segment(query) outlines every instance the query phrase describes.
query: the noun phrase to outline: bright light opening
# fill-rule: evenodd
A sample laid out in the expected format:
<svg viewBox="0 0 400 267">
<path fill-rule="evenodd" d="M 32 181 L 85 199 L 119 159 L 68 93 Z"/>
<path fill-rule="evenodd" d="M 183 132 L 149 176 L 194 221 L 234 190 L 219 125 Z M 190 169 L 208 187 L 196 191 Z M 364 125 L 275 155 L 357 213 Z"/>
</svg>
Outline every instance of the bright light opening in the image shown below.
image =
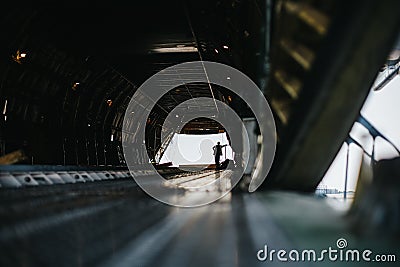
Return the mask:
<svg viewBox="0 0 400 267">
<path fill-rule="evenodd" d="M 220 133 L 216 134 L 199 135 L 187 134 L 175 134 L 172 139 L 167 148 L 160 161 L 161 164 L 172 162 L 172 166 L 176 167 L 186 165 L 207 165 L 214 164 L 213 146 L 215 146 L 219 141 L 222 145 L 227 144 L 227 146 L 223 148 L 223 154 L 220 159 L 222 163 L 226 159 L 233 159 L 234 154 L 229 144 L 226 133 Z"/>
</svg>

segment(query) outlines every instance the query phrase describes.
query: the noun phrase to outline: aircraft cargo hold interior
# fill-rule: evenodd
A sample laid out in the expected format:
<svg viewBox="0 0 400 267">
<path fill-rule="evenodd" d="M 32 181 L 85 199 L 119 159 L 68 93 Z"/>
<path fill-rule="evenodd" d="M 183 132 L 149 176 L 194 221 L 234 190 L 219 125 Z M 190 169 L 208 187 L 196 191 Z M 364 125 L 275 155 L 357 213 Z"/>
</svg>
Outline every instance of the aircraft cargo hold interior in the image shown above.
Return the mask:
<svg viewBox="0 0 400 267">
<path fill-rule="evenodd" d="M 0 11 L 1 42 L 0 47 L 0 266 L 344 266 L 398 266 L 400 230 L 400 132 L 397 100 L 400 95 L 400 1 L 268 0 L 233 0 L 109 1 L 96 3 L 73 0 L 64 4 L 45 0 L 34 3 L 4 4 Z"/>
</svg>

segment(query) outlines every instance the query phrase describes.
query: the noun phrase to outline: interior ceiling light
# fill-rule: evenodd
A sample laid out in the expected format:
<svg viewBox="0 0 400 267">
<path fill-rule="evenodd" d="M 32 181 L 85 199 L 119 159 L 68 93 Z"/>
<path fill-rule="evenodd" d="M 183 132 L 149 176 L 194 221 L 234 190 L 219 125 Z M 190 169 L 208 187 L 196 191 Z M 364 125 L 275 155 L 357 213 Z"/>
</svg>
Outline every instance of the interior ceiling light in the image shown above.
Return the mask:
<svg viewBox="0 0 400 267">
<path fill-rule="evenodd" d="M 223 45 L 224 50 L 225 49 L 229 49 L 230 48 L 226 45 Z"/>
<path fill-rule="evenodd" d="M 198 51 L 197 47 L 193 46 L 176 45 L 178 46 L 166 47 L 157 47 L 152 49 L 151 52 L 156 53 L 186 53 L 193 52 L 197 53 Z"/>
<path fill-rule="evenodd" d="M 77 90 L 80 84 L 79 82 L 75 82 L 72 86 L 72 88 L 74 91 Z"/>
<path fill-rule="evenodd" d="M 3 115 L 5 115 L 7 111 L 7 107 L 8 101 L 6 98 L 4 105 L 3 111 Z"/>
<path fill-rule="evenodd" d="M 18 49 L 15 55 L 12 55 L 13 60 L 18 63 L 21 64 L 22 64 L 22 61 L 25 57 L 26 59 L 27 54 L 23 52 L 22 52 L 19 50 Z"/>
<path fill-rule="evenodd" d="M 107 100 L 107 104 L 110 108 L 111 107 L 113 102 L 111 101 L 113 100 L 109 99 Z"/>
<path fill-rule="evenodd" d="M 218 53 L 220 52 L 216 49 L 213 50 L 217 53 Z"/>
</svg>

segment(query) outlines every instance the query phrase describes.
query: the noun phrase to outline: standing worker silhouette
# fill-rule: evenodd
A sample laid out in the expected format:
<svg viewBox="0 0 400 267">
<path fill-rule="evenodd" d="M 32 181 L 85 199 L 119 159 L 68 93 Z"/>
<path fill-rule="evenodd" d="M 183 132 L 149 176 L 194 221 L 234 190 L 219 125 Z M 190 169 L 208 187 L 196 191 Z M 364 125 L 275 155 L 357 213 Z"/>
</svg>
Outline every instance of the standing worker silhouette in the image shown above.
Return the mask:
<svg viewBox="0 0 400 267">
<path fill-rule="evenodd" d="M 217 142 L 217 146 L 216 144 L 213 148 L 214 152 L 215 160 L 216 169 L 219 169 L 220 167 L 220 158 L 222 155 L 222 148 L 228 145 L 220 145 L 220 142 Z"/>
</svg>

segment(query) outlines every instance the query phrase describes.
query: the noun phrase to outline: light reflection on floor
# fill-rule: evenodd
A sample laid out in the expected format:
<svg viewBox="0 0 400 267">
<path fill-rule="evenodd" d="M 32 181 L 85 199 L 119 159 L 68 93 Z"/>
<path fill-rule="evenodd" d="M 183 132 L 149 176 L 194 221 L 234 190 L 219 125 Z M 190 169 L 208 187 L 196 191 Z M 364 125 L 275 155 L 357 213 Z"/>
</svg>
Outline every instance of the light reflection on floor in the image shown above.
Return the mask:
<svg viewBox="0 0 400 267">
<path fill-rule="evenodd" d="M 220 170 L 218 171 L 211 171 L 195 175 L 173 178 L 166 181 L 165 185 L 177 185 L 182 188 L 186 189 L 189 191 L 204 191 L 211 192 L 216 191 L 221 192 L 229 190 L 231 187 L 231 177 L 233 172 L 230 170 Z"/>
<path fill-rule="evenodd" d="M 209 170 L 194 174 L 182 174 L 175 177 L 171 177 L 164 182 L 164 186 L 172 188 L 178 186 L 183 192 L 179 194 L 173 194 L 169 196 L 172 203 L 178 203 L 185 207 L 197 207 L 201 203 L 207 204 L 215 201 L 216 200 L 224 202 L 229 202 L 231 199 L 232 180 L 233 170 Z"/>
</svg>

